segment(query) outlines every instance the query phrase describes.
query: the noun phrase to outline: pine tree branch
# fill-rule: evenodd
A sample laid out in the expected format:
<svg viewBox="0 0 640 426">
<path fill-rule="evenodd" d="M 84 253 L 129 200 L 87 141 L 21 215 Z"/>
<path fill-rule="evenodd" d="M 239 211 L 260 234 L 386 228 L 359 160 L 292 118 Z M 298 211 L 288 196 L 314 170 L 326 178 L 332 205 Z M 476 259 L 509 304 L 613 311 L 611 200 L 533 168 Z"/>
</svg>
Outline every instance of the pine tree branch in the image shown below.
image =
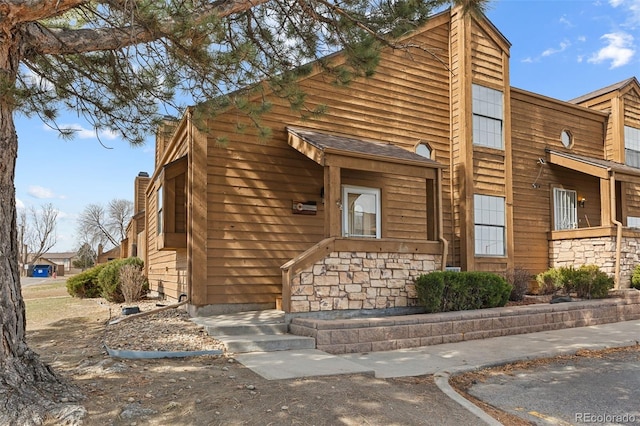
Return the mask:
<svg viewBox="0 0 640 426">
<path fill-rule="evenodd" d="M 153 41 L 172 33 L 180 23 L 170 18 L 159 22 L 158 28 L 152 29 L 135 22 L 128 26 L 97 28 L 69 29 L 48 28 L 36 22 L 31 22 L 22 27 L 26 56 L 48 54 L 62 55 L 121 49 L 125 47 Z M 215 16 L 221 18 L 240 12 L 248 10 L 270 0 L 224 0 L 205 5 L 191 12 L 190 17 L 193 25 L 197 25 L 205 20 Z M 111 2 L 112 5 L 126 7 L 123 2 Z"/>
</svg>

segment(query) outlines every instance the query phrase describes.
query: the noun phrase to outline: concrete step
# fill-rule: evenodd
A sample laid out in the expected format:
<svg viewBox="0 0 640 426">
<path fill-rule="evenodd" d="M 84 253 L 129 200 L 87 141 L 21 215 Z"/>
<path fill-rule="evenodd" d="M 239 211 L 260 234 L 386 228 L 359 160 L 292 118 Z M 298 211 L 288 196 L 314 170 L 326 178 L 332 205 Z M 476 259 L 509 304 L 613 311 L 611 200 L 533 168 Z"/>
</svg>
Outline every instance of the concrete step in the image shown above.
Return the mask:
<svg viewBox="0 0 640 426">
<path fill-rule="evenodd" d="M 216 335 L 215 337 L 224 343 L 228 351 L 234 353 L 267 352 L 307 349 L 315 349 L 316 343 L 314 338 L 286 334 L 270 335 L 240 335 L 234 336 Z"/>
<path fill-rule="evenodd" d="M 286 334 L 288 331 L 288 326 L 284 320 L 284 314 L 282 311 L 270 310 L 260 311 L 244 312 L 213 316 L 192 318 L 192 321 L 204 327 L 210 335 L 217 337 L 221 335 L 233 336 L 236 335 L 250 335 L 254 334 L 258 335 L 269 334 Z"/>
<path fill-rule="evenodd" d="M 205 317 L 196 317 L 191 320 L 204 327 L 208 334 L 224 343 L 229 352 L 238 353 L 263 352 L 308 349 L 315 349 L 316 343 L 314 338 L 288 334 L 288 326 L 284 319 L 284 312 L 275 310 L 259 311 L 234 313 Z"/>
<path fill-rule="evenodd" d="M 288 330 L 288 325 L 283 323 L 277 324 L 250 324 L 228 325 L 203 325 L 208 334 L 214 337 L 223 336 L 259 335 L 272 335 L 279 334 L 277 335 L 287 334 Z"/>
</svg>

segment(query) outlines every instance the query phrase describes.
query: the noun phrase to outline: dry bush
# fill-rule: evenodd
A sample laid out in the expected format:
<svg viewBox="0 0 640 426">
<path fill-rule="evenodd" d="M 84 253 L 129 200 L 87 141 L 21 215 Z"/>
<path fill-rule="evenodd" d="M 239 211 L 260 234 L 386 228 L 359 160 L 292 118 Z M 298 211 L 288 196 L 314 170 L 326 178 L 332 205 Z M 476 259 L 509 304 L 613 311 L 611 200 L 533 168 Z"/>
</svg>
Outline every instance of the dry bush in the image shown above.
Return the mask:
<svg viewBox="0 0 640 426">
<path fill-rule="evenodd" d="M 533 279 L 533 275 L 526 269 L 518 266 L 508 270 L 505 274 L 505 278 L 508 283 L 512 285 L 512 291 L 510 295 L 509 300 L 514 301 L 522 301 L 529 288 L 530 283 Z"/>
<path fill-rule="evenodd" d="M 133 265 L 125 265 L 120 268 L 120 273 L 119 273 L 121 285 L 121 290 L 126 303 L 134 302 L 140 300 L 143 294 L 143 290 L 146 279 L 140 267 Z"/>
</svg>

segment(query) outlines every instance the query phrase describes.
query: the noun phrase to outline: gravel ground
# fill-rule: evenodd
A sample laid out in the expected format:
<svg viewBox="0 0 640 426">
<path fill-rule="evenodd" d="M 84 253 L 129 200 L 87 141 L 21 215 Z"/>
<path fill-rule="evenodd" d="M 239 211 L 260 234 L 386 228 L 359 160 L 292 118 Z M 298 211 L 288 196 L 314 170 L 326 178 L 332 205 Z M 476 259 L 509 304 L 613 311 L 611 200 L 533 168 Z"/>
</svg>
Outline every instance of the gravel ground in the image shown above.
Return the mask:
<svg viewBox="0 0 640 426">
<path fill-rule="evenodd" d="M 187 312 L 181 307 L 163 310 L 155 313 L 146 313 L 158 308 L 155 301 L 144 301 L 136 304 L 144 315 L 127 317 L 122 315 L 122 309 L 125 305 L 103 303 L 110 311 L 111 322 L 106 326 L 104 341 L 105 345 L 112 349 L 123 350 L 148 351 L 188 351 L 211 350 L 224 350 L 224 345 L 219 341 L 208 335 L 203 328 L 190 321 Z"/>
</svg>

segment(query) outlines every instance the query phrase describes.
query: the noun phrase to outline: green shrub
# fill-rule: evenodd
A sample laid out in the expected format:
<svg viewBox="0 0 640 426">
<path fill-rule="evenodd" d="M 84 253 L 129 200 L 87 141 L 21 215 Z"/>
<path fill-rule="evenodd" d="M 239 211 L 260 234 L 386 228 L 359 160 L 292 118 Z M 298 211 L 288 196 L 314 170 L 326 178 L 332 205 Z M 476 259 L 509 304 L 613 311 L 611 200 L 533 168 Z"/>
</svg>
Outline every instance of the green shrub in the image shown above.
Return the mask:
<svg viewBox="0 0 640 426">
<path fill-rule="evenodd" d="M 504 306 L 508 300 L 512 288 L 503 277 L 495 274 L 483 272 L 462 272 L 439 271 L 421 275 L 416 280 L 416 289 L 420 303 L 424 306 L 427 312 L 442 312 L 477 309 Z"/>
<path fill-rule="evenodd" d="M 536 280 L 538 284 L 538 294 L 546 295 L 553 294 L 563 287 L 564 285 L 563 269 L 567 268 L 552 268 L 548 270 L 543 272 L 536 275 Z"/>
<path fill-rule="evenodd" d="M 614 284 L 614 280 L 605 273 L 601 271 L 597 265 L 583 265 L 578 268 L 566 267 L 552 268 L 540 274 L 536 277 L 538 283 L 547 285 L 552 284 L 555 290 L 543 294 L 548 294 L 556 292 L 560 290 L 566 294 L 570 294 L 575 293 L 578 298 L 603 298 L 607 297 L 609 289 L 613 288 Z"/>
<path fill-rule="evenodd" d="M 571 284 L 570 285 L 571 290 L 575 292 L 577 297 L 590 299 L 593 298 L 604 298 L 608 296 L 608 290 L 614 287 L 614 279 L 599 269 L 599 267 L 595 265 L 584 265 L 577 269 L 574 269 L 570 275 Z"/>
<path fill-rule="evenodd" d="M 631 279 L 631 287 L 640 290 L 640 264 L 634 268 L 633 273 Z"/>
<path fill-rule="evenodd" d="M 525 295 L 529 289 L 529 284 L 533 277 L 531 272 L 521 267 L 516 267 L 509 270 L 505 273 L 505 278 L 508 283 L 512 286 L 512 290 L 508 300 L 515 301 L 519 301 L 523 300 Z"/>
<path fill-rule="evenodd" d="M 120 273 L 121 267 L 127 265 L 133 265 L 142 269 L 143 264 L 142 260 L 136 257 L 132 257 L 124 259 L 119 259 L 108 262 L 99 274 L 97 278 L 100 289 L 100 295 L 110 302 L 121 303 L 125 300 L 121 288 Z M 148 283 L 145 287 L 145 290 L 148 289 Z"/>
<path fill-rule="evenodd" d="M 70 277 L 66 282 L 66 287 L 69 294 L 74 297 L 83 298 L 95 298 L 100 297 L 101 292 L 97 277 L 102 270 L 106 265 L 104 264 L 100 264 L 83 272 Z"/>
</svg>

